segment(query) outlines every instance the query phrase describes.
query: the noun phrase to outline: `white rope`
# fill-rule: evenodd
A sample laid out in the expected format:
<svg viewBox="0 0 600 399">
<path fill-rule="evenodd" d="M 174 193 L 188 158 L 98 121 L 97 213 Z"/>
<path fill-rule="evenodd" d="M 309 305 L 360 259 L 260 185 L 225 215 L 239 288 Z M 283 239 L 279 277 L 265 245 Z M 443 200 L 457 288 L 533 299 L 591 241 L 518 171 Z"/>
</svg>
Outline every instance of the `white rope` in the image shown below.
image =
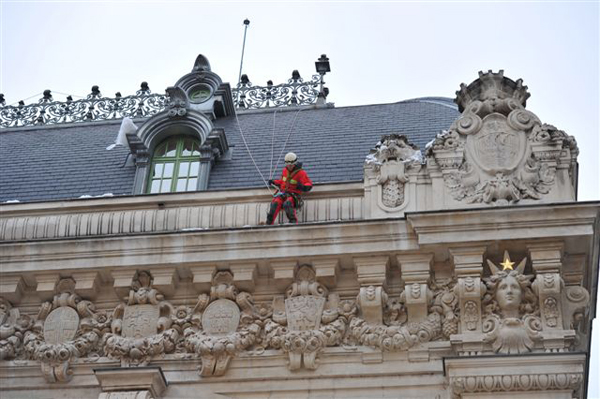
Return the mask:
<svg viewBox="0 0 600 399">
<path fill-rule="evenodd" d="M 256 169 L 260 175 L 267 189 L 271 194 L 272 195 L 273 193 L 270 188 L 267 181 L 258 167 L 250 151 L 250 149 L 245 138 L 237 113 L 235 111 L 235 115 L 238 126 L 243 142 L 250 157 Z"/>
<path fill-rule="evenodd" d="M 23 102 L 32 98 L 36 97 L 41 94 L 43 94 L 44 93 L 40 92 L 22 100 L 20 100 L 14 103 L 9 105 L 10 106 L 14 106 L 20 103 L 19 102 L 19 101 L 23 101 Z"/>
<path fill-rule="evenodd" d="M 273 128 L 272 133 L 271 154 L 270 169 L 269 179 L 272 179 L 274 174 L 275 170 L 273 167 L 274 153 L 274 146 L 276 126 L 276 114 L 277 110 L 275 110 L 273 114 Z"/>
<path fill-rule="evenodd" d="M 276 163 L 275 166 L 274 171 L 277 170 L 277 167 L 282 155 L 285 150 L 288 141 L 291 136 L 297 118 L 299 113 L 302 110 L 298 109 L 300 110 L 297 110 L 295 115 L 287 137 L 282 148 Z"/>
</svg>

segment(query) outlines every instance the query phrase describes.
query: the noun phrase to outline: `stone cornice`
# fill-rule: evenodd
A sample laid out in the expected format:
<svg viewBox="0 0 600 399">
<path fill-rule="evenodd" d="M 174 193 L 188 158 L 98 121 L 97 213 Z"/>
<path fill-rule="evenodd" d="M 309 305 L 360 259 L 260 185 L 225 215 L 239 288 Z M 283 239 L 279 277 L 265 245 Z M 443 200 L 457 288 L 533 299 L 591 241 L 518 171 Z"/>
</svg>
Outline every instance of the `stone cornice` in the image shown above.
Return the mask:
<svg viewBox="0 0 600 399">
<path fill-rule="evenodd" d="M 570 203 L 494 208 L 485 208 L 407 213 L 405 217 L 414 230 L 418 238 L 419 245 L 480 242 L 526 237 L 533 239 L 541 239 L 576 236 L 592 236 L 600 209 L 600 202 L 587 202 L 585 203 Z"/>
</svg>

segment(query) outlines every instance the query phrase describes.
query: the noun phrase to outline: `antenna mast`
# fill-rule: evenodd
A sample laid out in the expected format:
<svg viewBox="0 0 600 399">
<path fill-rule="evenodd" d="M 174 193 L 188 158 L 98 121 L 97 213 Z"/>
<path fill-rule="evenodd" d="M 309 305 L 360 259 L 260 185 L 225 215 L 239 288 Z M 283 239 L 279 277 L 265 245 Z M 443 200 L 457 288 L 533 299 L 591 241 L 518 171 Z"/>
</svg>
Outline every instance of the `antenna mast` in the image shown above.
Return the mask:
<svg viewBox="0 0 600 399">
<path fill-rule="evenodd" d="M 244 26 L 245 25 L 243 41 L 242 53 L 241 58 L 239 74 L 238 81 L 238 86 L 241 82 L 242 68 L 244 55 L 246 38 L 246 34 L 248 26 L 250 23 L 251 22 L 247 19 L 246 18 L 243 22 Z"/>
</svg>

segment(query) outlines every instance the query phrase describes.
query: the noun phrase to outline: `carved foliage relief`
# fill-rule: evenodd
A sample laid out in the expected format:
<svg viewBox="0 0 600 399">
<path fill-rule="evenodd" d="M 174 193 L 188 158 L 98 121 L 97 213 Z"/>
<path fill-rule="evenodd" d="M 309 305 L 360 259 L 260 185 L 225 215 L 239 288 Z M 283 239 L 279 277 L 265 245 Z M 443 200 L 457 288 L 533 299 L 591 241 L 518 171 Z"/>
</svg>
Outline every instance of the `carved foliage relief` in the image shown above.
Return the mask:
<svg viewBox="0 0 600 399">
<path fill-rule="evenodd" d="M 184 331 L 184 339 L 186 351 L 199 355 L 202 361 L 200 372 L 201 376 L 219 376 L 224 374 L 232 357 L 245 350 L 257 342 L 261 330 L 260 315 L 256 309 L 251 294 L 244 292 L 239 292 L 233 283 L 233 274 L 227 270 L 215 273 L 210 293 L 199 295 L 198 301 L 192 312 L 191 324 Z"/>
<path fill-rule="evenodd" d="M 554 186 L 557 164 L 563 162 L 572 165 L 575 161 L 578 150 L 574 138 L 550 125 L 542 124 L 536 115 L 525 109 L 525 102 L 530 95 L 521 80 L 513 81 L 503 76 L 503 72 L 495 73 L 480 73 L 479 79 L 467 86 L 462 84 L 456 100 L 462 113 L 458 120 L 453 123 L 449 130 L 441 133 L 428 145 L 427 156 L 441 169 L 446 186 L 454 199 L 468 203 L 508 204 L 517 202 L 522 199 L 539 199 Z"/>
<path fill-rule="evenodd" d="M 293 281 L 282 296 L 275 296 L 271 305 L 255 304 L 252 294 L 236 289 L 231 271 L 218 271 L 213 277 L 210 291 L 200 295 L 194 307 L 183 305 L 174 308 L 154 286 L 150 272 L 138 271 L 134 276 L 129 294 L 110 314 L 96 310 L 95 305 L 77 295 L 73 279 L 61 279 L 57 285 L 53 300 L 42 304 L 36 317 L 24 316 L 6 300 L 0 300 L 0 355 L 2 360 L 38 360 L 48 382 L 67 381 L 71 378 L 70 366 L 75 362 L 97 361 L 101 357 L 119 359 L 123 366 L 145 365 L 168 356 L 181 359 L 196 359 L 200 366 L 200 373 L 203 377 L 224 375 L 232 358 L 240 356 L 259 356 L 266 350 L 283 352 L 289 360 L 289 370 L 317 369 L 319 357 L 327 347 L 337 346 L 357 350 L 362 346 L 388 351 L 402 351 L 417 347 L 426 351 L 430 341 L 478 342 L 481 349 L 464 349 L 452 344 L 458 354 L 523 354 L 531 352 L 556 352 L 572 350 L 588 310 L 589 293 L 581 286 L 566 286 L 559 273 L 539 271 L 535 274 L 525 274 L 527 258 L 516 264 L 506 252 L 501 263 L 495 264 L 488 259 L 489 273 L 480 278 L 467 276 L 441 281 L 432 278 L 426 283 L 407 283 L 400 291 L 388 296 L 383 286 L 366 286 L 361 288 L 357 298 L 342 300 L 317 281 L 315 269 L 308 264 L 296 268 Z M 481 389 L 480 382 L 461 380 L 456 389 L 465 391 Z M 519 382 L 511 385 L 512 389 L 520 387 Z"/>
<path fill-rule="evenodd" d="M 153 278 L 148 271 L 139 271 L 134 276 L 132 286 L 128 296 L 114 309 L 111 326 L 111 332 L 106 335 L 105 340 L 104 351 L 109 357 L 119 359 L 123 365 L 146 365 L 156 356 L 174 352 L 176 345 L 181 333 L 180 329 L 173 325 L 174 310 L 172 305 L 164 300 L 164 296 L 152 287 Z"/>
<path fill-rule="evenodd" d="M 95 307 L 91 302 L 82 299 L 74 290 L 75 282 L 71 279 L 62 279 L 58 283 L 53 301 L 43 303 L 38 314 L 35 322 L 24 337 L 24 349 L 29 358 L 40 360 L 44 376 L 49 382 L 66 381 L 71 379 L 70 360 L 92 355 L 99 356 L 102 352 L 100 343 L 102 335 L 108 330 L 109 322 L 105 312 L 96 312 Z"/>
<path fill-rule="evenodd" d="M 318 354 L 326 347 L 340 345 L 346 332 L 347 324 L 347 319 L 339 309 L 340 305 L 339 297 L 335 294 L 328 294 L 328 290 L 316 280 L 315 270 L 309 265 L 304 265 L 299 267 L 295 274 L 295 279 L 291 286 L 287 289 L 285 298 L 275 298 L 273 302 L 273 312 L 272 319 L 267 322 L 265 327 L 266 343 L 268 347 L 282 350 L 288 354 L 290 371 L 302 368 L 317 369 Z"/>
</svg>

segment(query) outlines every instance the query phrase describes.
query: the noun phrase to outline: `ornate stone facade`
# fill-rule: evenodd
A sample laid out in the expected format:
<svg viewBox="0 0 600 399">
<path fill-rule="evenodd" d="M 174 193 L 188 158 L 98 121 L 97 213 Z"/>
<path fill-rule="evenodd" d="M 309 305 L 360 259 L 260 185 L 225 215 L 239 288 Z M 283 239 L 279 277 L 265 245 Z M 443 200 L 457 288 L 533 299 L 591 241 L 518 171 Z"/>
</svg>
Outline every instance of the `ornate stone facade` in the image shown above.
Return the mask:
<svg viewBox="0 0 600 399">
<path fill-rule="evenodd" d="M 426 148 L 426 160 L 405 136 L 392 133 L 383 136 L 364 164 L 364 183 L 320 186 L 307 196 L 303 221 L 320 222 L 278 227 L 256 225 L 269 197 L 257 191 L 187 193 L 146 197 L 93 199 L 86 207 L 68 202 L 5 205 L 0 220 L 2 270 L 0 288 L 0 385 L 6 398 L 21 397 L 26 390 L 38 390 L 41 396 L 121 398 L 194 397 L 349 397 L 490 398 L 502 392 L 521 397 L 585 397 L 585 353 L 589 354 L 590 312 L 598 254 L 598 203 L 574 203 L 577 147 L 573 138 L 540 120 L 524 106 L 529 95 L 522 83 L 490 71 L 457 93 L 461 117 Z M 188 104 L 174 93 L 168 118 L 184 117 Z M 231 214 L 244 215 L 239 222 Z"/>
</svg>

